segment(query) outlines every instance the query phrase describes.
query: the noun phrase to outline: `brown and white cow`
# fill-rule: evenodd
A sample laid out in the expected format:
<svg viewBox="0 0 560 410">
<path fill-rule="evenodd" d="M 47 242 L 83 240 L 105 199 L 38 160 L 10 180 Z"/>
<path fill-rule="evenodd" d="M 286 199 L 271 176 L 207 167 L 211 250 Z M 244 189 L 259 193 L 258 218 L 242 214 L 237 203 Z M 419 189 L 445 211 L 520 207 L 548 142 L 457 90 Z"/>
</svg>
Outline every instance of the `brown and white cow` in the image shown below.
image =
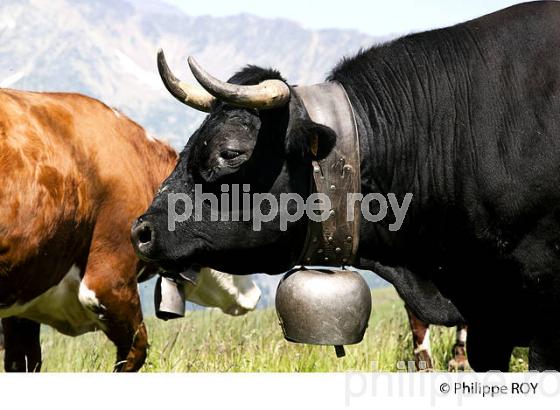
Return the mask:
<svg viewBox="0 0 560 410">
<path fill-rule="evenodd" d="M 147 334 L 141 312 L 137 284 L 138 272 L 147 277 L 154 268 L 138 261 L 129 240 L 131 222 L 147 208 L 160 184 L 175 166 L 177 154 L 169 145 L 152 138 L 136 123 L 100 102 L 82 95 L 66 93 L 37 93 L 0 89 L 0 311 L 5 333 L 5 370 L 39 370 L 41 362 L 38 322 L 50 325 L 65 334 L 73 336 L 101 329 L 117 347 L 117 371 L 137 371 L 145 361 L 147 349 Z M 224 280 L 225 274 L 203 268 L 201 285 L 189 290 L 187 298 L 239 314 L 255 307 L 261 293 L 251 282 L 240 284 Z"/>
</svg>

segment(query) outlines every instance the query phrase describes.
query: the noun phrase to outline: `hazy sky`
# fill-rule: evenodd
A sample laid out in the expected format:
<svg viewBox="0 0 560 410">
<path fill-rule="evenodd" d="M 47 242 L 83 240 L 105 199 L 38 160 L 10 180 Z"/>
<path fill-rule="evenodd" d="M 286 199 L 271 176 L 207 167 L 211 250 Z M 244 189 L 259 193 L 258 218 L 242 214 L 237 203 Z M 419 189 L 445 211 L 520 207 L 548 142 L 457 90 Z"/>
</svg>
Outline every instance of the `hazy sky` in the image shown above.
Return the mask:
<svg viewBox="0 0 560 410">
<path fill-rule="evenodd" d="M 347 28 L 356 29 L 374 35 L 384 35 L 394 33 L 405 33 L 419 30 L 446 26 L 485 14 L 524 1 L 520 0 L 371 0 L 306 0 L 229 0 L 165 0 L 180 7 L 189 15 L 202 15 L 223 16 L 242 13 L 249 13 L 264 17 L 273 18 L 281 17 L 300 22 L 306 28 Z"/>
</svg>

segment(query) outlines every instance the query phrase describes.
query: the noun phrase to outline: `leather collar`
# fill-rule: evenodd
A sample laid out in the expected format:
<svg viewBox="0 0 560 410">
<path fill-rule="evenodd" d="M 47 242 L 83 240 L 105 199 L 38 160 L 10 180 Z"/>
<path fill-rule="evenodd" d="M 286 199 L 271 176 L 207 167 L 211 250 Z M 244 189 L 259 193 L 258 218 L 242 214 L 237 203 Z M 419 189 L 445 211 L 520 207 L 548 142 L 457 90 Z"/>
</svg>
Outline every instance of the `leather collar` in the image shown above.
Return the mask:
<svg viewBox="0 0 560 410">
<path fill-rule="evenodd" d="M 360 154 L 357 127 L 354 113 L 346 92 L 339 82 L 327 82 L 316 85 L 295 87 L 294 91 L 303 103 L 312 121 L 330 127 L 337 135 L 336 146 L 326 158 L 320 161 L 313 161 L 313 180 L 315 192 L 326 194 L 331 202 L 328 220 L 321 222 L 309 221 L 307 235 L 300 261 L 301 265 L 343 266 L 350 265 L 355 261 L 359 239 L 360 209 L 359 204 L 355 204 L 353 221 L 347 221 L 347 193 L 360 193 L 361 188 L 360 171 Z"/>
</svg>

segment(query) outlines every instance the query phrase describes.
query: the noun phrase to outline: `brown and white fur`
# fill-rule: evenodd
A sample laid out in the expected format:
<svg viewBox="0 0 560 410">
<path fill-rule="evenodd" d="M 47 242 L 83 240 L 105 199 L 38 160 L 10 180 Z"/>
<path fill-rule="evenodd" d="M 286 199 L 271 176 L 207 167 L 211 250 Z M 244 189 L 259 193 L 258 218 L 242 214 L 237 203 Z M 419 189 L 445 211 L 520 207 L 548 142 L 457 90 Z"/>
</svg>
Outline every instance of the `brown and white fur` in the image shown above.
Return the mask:
<svg viewBox="0 0 560 410">
<path fill-rule="evenodd" d="M 412 334 L 414 357 L 417 371 L 433 371 L 434 365 L 430 340 L 430 325 L 420 320 L 407 308 L 406 309 Z M 466 355 L 466 349 L 467 325 L 458 325 L 456 328 L 456 340 L 452 350 L 453 357 L 448 364 L 448 371 L 463 371 L 469 369 L 468 361 Z"/>
</svg>

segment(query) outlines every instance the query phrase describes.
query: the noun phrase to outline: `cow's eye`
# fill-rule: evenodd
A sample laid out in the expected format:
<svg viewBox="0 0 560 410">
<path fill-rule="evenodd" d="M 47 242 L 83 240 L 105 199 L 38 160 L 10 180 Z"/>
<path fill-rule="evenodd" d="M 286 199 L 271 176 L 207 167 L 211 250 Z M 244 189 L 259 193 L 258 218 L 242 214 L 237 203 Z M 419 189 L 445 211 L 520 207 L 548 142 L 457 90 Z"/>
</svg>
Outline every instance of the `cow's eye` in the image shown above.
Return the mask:
<svg viewBox="0 0 560 410">
<path fill-rule="evenodd" d="M 221 157 L 226 160 L 232 160 L 239 157 L 242 153 L 241 151 L 233 150 L 228 150 L 230 149 L 222 151 L 221 150 L 220 155 Z"/>
</svg>

